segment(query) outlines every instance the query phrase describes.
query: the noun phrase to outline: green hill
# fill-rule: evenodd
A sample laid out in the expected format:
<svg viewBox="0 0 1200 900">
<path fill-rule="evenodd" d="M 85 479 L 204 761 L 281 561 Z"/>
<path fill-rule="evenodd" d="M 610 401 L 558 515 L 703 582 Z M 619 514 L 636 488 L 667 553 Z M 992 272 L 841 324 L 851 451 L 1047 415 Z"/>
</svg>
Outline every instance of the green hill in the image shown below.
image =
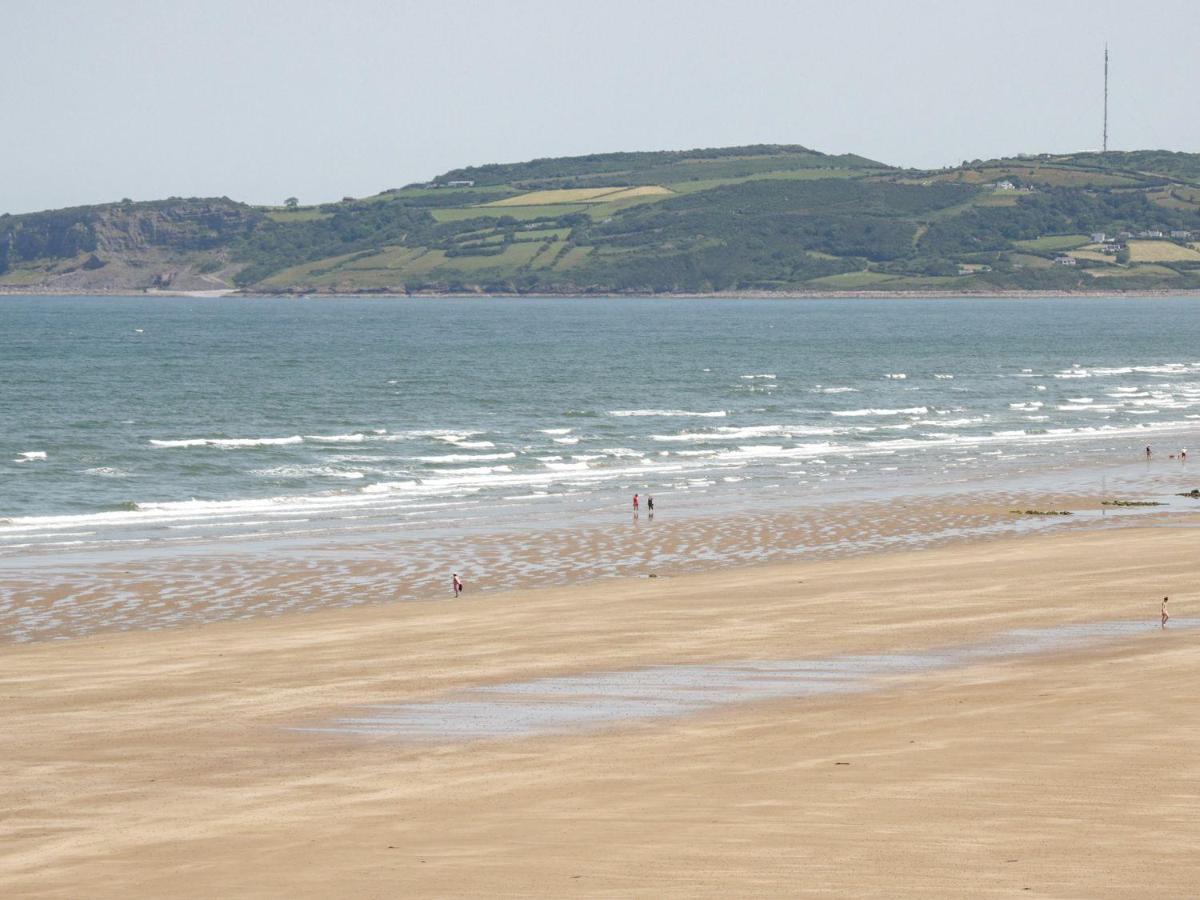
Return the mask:
<svg viewBox="0 0 1200 900">
<path fill-rule="evenodd" d="M 855 155 L 828 155 L 792 144 L 688 151 L 615 153 L 471 167 L 447 172 L 425 183 L 315 207 L 256 208 L 224 198 L 119 203 L 0 218 L 0 289 L 122 291 L 159 288 L 189 290 L 227 287 L 269 292 L 529 292 L 548 293 L 905 290 L 927 291 L 1192 289 L 1200 287 L 1200 155 L 1154 151 L 1067 154 L 967 162 L 956 168 L 928 171 L 899 169 Z"/>
</svg>

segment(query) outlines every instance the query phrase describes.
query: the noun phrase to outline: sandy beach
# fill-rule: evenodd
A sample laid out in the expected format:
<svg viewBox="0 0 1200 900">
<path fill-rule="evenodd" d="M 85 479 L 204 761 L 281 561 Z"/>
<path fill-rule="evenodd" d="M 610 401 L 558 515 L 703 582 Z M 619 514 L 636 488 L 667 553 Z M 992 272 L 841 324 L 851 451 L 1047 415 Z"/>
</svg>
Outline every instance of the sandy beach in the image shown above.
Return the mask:
<svg viewBox="0 0 1200 900">
<path fill-rule="evenodd" d="M 1200 875 L 1195 801 L 1200 785 L 1200 737 L 1192 707 L 1200 676 L 1195 630 L 1157 627 L 1158 599 L 1168 593 L 1181 623 L 1193 606 L 1195 516 L 1145 526 L 1012 537 L 935 548 L 655 578 L 619 577 L 577 587 L 467 595 L 459 601 L 379 605 L 5 647 L 1 656 L 0 892 L 10 896 L 457 896 L 510 895 L 1191 896 Z M 1137 636 L 888 679 L 858 692 L 717 705 L 696 713 L 477 741 L 313 731 L 373 707 L 436 700 L 472 689 L 547 677 L 637 670 L 645 667 L 906 653 L 981 641 L 1018 629 L 1105 621 L 1144 622 Z"/>
</svg>

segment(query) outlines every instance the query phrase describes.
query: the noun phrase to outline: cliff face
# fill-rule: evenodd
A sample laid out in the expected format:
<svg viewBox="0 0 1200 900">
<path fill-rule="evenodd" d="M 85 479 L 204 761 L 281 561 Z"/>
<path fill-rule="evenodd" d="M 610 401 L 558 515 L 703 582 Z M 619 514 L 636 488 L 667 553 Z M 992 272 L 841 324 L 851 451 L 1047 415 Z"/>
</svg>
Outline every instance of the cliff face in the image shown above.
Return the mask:
<svg viewBox="0 0 1200 900">
<path fill-rule="evenodd" d="M 14 289 L 119 291 L 157 288 L 187 290 L 230 288 L 232 275 L 241 267 L 230 261 L 230 247 L 257 227 L 264 217 L 260 211 L 224 198 L 174 199 L 144 203 L 127 202 L 0 218 L 0 285 Z"/>
<path fill-rule="evenodd" d="M 223 199 L 201 199 L 162 203 L 118 205 L 102 208 L 94 222 L 98 255 L 144 251 L 152 248 L 178 252 L 212 250 L 250 233 L 262 218 L 262 214 L 246 206 Z"/>
</svg>

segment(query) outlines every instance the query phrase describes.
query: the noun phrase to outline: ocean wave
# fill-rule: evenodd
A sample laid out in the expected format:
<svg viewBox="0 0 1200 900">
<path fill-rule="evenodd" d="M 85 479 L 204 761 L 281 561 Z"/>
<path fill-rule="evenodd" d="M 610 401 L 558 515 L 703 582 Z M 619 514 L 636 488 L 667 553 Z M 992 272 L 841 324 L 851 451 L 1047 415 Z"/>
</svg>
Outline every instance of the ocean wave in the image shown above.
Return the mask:
<svg viewBox="0 0 1200 900">
<path fill-rule="evenodd" d="M 517 454 L 513 451 L 487 454 L 449 454 L 426 456 L 405 457 L 409 460 L 432 464 L 447 464 L 480 461 L 491 461 L 515 458 Z"/>
<path fill-rule="evenodd" d="M 777 425 L 742 426 L 725 426 L 702 432 L 683 432 L 671 435 L 651 434 L 651 439 L 661 442 L 706 442 L 717 441 L 722 442 L 767 437 L 817 436 L 843 434 L 848 432 L 848 428 L 833 428 L 825 426 Z"/>
<path fill-rule="evenodd" d="M 859 389 L 847 386 L 835 386 L 825 387 L 819 385 L 810 390 L 811 393 L 834 394 L 856 392 L 860 392 Z"/>
<path fill-rule="evenodd" d="M 333 467 L 320 465 L 283 465 L 252 471 L 251 474 L 261 477 L 276 478 L 292 478 L 333 477 L 354 480 L 364 478 L 364 473 L 354 470 L 337 469 Z"/>
<path fill-rule="evenodd" d="M 129 477 L 127 473 L 119 469 L 112 467 L 96 467 L 84 470 L 83 474 L 97 477 L 118 478 L 122 478 Z"/>
<path fill-rule="evenodd" d="M 713 459 L 721 463 L 776 459 L 805 459 L 826 454 L 839 449 L 837 445 L 826 442 L 820 443 L 804 444 L 787 447 L 780 445 L 745 445 L 732 449 L 719 452 Z"/>
<path fill-rule="evenodd" d="M 843 417 L 885 416 L 896 415 L 922 415 L 930 412 L 926 406 L 889 409 L 885 408 L 872 408 L 838 411 L 832 411 L 832 415 Z"/>
<path fill-rule="evenodd" d="M 884 378 L 892 380 L 903 380 L 907 379 L 907 373 L 885 373 Z"/>
<path fill-rule="evenodd" d="M 20 463 L 42 460 L 46 460 L 48 457 L 46 451 L 27 451 L 19 453 L 18 457 L 13 461 Z"/>
<path fill-rule="evenodd" d="M 308 441 L 324 443 L 356 443 L 361 442 L 367 439 L 368 435 L 364 433 L 349 433 L 347 434 L 323 435 L 305 435 L 304 439 Z"/>
<path fill-rule="evenodd" d="M 760 374 L 749 374 L 741 375 L 739 379 L 746 380 L 776 380 L 777 376 L 771 373 L 764 373 Z"/>
<path fill-rule="evenodd" d="M 985 422 L 988 417 L 984 416 L 977 417 L 969 417 L 953 419 L 925 419 L 919 420 L 917 424 L 948 428 L 965 428 Z"/>
<path fill-rule="evenodd" d="M 540 429 L 541 433 L 548 435 L 565 435 L 570 433 L 574 429 L 567 427 L 561 428 L 552 428 Z"/>
<path fill-rule="evenodd" d="M 633 410 L 609 410 L 609 415 L 616 417 L 687 417 L 714 418 L 727 417 L 727 412 L 723 410 L 703 412 L 673 409 L 637 409 Z"/>
<path fill-rule="evenodd" d="M 153 439 L 149 441 L 150 445 L 159 448 L 187 448 L 205 446 L 227 449 L 235 449 L 268 446 L 276 446 L 291 445 L 303 443 L 304 439 L 299 434 L 287 437 L 279 438 L 206 438 L 171 440 L 163 440 Z"/>
</svg>

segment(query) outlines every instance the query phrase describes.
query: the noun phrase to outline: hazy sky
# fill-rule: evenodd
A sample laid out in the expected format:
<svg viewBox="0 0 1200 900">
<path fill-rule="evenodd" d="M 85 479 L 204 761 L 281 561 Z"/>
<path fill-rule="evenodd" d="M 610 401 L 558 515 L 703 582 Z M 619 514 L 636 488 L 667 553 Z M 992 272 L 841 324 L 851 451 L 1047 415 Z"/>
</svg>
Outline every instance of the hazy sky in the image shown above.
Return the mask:
<svg viewBox="0 0 1200 900">
<path fill-rule="evenodd" d="M 686 0 L 519 0 L 484 2 L 469 0 L 288 0 L 90 0 L 0 0 L 0 213 L 132 198 L 221 194 L 252 202 L 279 203 L 290 194 L 313 203 L 398 186 L 462 165 L 614 150 L 686 148 L 754 143 L 797 143 L 828 152 L 850 151 L 896 164 L 930 167 L 1004 154 L 1097 148 L 1101 140 L 1102 44 L 1111 44 L 1110 148 L 1200 149 L 1200 2 L 1161 0 L 1149 6 L 1105 0 L 1011 0 L 1003 4 L 940 0 Z"/>
</svg>

